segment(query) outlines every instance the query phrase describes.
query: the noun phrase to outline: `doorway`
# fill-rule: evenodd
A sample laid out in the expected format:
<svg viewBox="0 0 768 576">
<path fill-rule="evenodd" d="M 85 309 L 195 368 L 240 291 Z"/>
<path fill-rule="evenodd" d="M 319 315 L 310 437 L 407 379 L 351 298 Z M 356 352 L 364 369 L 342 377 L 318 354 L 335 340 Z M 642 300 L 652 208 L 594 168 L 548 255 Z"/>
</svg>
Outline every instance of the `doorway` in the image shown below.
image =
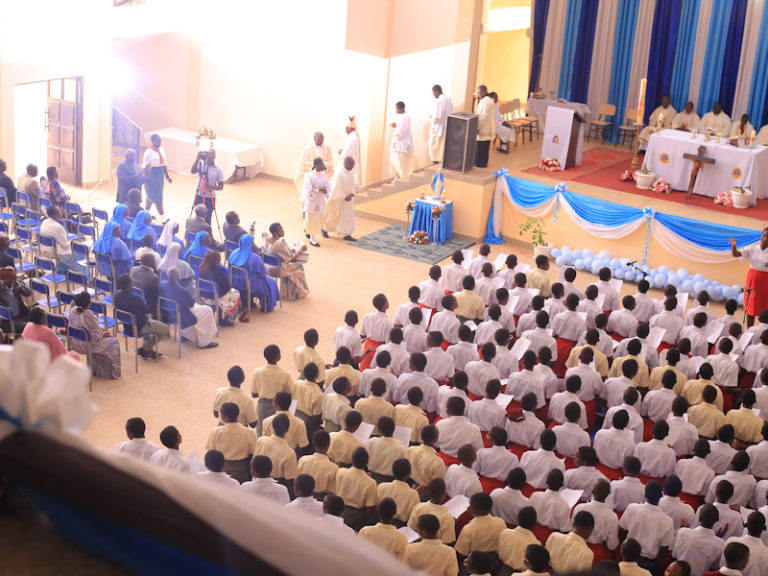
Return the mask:
<svg viewBox="0 0 768 576">
<path fill-rule="evenodd" d="M 14 144 L 15 172 L 17 176 L 24 172 L 27 164 L 37 164 L 41 177 L 48 166 L 57 166 L 61 183 L 73 186 L 82 186 L 82 77 L 71 77 L 18 85 L 14 86 Z"/>
</svg>

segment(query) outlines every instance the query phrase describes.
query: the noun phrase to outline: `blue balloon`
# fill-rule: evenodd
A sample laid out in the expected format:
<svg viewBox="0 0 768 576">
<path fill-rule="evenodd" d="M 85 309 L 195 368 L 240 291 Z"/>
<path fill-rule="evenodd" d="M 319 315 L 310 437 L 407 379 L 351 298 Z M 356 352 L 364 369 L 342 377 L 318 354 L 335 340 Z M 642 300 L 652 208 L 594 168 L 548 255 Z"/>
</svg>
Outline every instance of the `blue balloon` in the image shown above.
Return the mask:
<svg viewBox="0 0 768 576">
<path fill-rule="evenodd" d="M 666 266 L 663 265 L 658 268 L 658 272 L 663 273 L 661 274 L 666 274 L 669 272 L 669 268 Z"/>
<path fill-rule="evenodd" d="M 744 293 L 740 293 L 737 298 L 738 305 L 743 307 L 744 303 Z"/>
<path fill-rule="evenodd" d="M 557 248 L 554 248 L 551 253 L 551 256 L 555 258 L 556 258 L 561 255 L 561 250 Z"/>
<path fill-rule="evenodd" d="M 593 259 L 590 269 L 593 274 L 598 274 L 599 270 L 603 267 L 602 262 Z"/>
<path fill-rule="evenodd" d="M 625 279 L 625 271 L 621 269 L 616 269 L 614 272 L 613 276 L 618 279 L 623 280 Z"/>
<path fill-rule="evenodd" d="M 639 282 L 644 278 L 644 274 L 641 272 L 635 272 L 635 274 L 634 276 L 635 282 Z"/>
<path fill-rule="evenodd" d="M 588 249 L 583 250 L 583 255 L 586 257 L 593 257 L 594 255 L 594 254 L 593 250 L 588 248 Z"/>
<path fill-rule="evenodd" d="M 681 291 L 683 292 L 690 293 L 693 288 L 694 283 L 692 279 L 688 278 L 683 281 L 681 286 L 680 287 Z"/>
<path fill-rule="evenodd" d="M 700 273 L 697 273 L 693 276 L 694 282 L 701 282 L 705 280 L 705 279 L 704 275 Z"/>
<path fill-rule="evenodd" d="M 658 287 L 663 287 L 665 284 L 666 278 L 665 274 L 664 274 L 660 272 L 653 277 L 654 284 Z"/>
<path fill-rule="evenodd" d="M 620 259 L 616 258 L 614 258 L 610 260 L 610 267 L 613 269 L 619 268 L 621 264 Z"/>
<path fill-rule="evenodd" d="M 564 254 L 569 254 L 572 252 L 569 246 L 563 246 L 561 249 Z"/>
<path fill-rule="evenodd" d="M 582 252 L 579 250 L 574 250 L 573 253 L 572 252 L 574 258 L 577 259 L 582 258 Z"/>
<path fill-rule="evenodd" d="M 676 287 L 680 284 L 680 279 L 678 275 L 673 273 L 674 274 L 670 274 L 667 278 L 667 283 L 672 285 Z"/>
<path fill-rule="evenodd" d="M 608 251 L 604 250 L 600 252 L 599 251 L 598 258 L 602 261 L 610 260 L 610 254 Z"/>
<path fill-rule="evenodd" d="M 699 281 L 694 283 L 693 289 L 694 293 L 698 294 L 700 292 L 706 290 L 706 285 L 703 281 Z"/>
<path fill-rule="evenodd" d="M 584 268 L 584 259 L 582 258 L 578 258 L 580 259 L 576 259 L 574 265 L 575 266 L 577 270 L 583 270 Z"/>
<path fill-rule="evenodd" d="M 711 286 L 707 289 L 707 292 L 712 299 L 715 300 L 717 295 L 717 292 L 715 287 Z"/>
<path fill-rule="evenodd" d="M 590 270 L 593 262 L 593 257 L 584 255 L 586 256 L 583 257 L 585 268 Z"/>
<path fill-rule="evenodd" d="M 556 257 L 555 260 L 556 265 L 561 266 L 561 267 L 565 265 L 566 261 L 565 257 L 561 255 L 560 255 Z"/>
<path fill-rule="evenodd" d="M 732 298 L 733 291 L 732 287 L 728 286 L 724 286 L 721 291 L 723 298 L 728 299 Z"/>
<path fill-rule="evenodd" d="M 677 275 L 681 278 L 685 278 L 689 276 L 689 275 L 688 271 L 684 268 L 681 268 L 677 270 Z"/>
<path fill-rule="evenodd" d="M 651 270 L 650 266 L 646 265 L 641 266 L 641 268 L 645 273 L 650 274 Z"/>
</svg>

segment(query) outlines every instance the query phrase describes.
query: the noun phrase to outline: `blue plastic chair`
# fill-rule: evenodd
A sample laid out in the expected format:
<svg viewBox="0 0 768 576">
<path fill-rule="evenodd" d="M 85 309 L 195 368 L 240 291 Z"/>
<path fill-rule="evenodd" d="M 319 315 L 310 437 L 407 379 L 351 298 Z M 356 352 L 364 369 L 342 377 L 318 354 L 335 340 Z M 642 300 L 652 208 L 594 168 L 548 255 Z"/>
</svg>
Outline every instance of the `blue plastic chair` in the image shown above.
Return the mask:
<svg viewBox="0 0 768 576">
<path fill-rule="evenodd" d="M 159 305 L 161 313 L 161 317 L 163 321 L 170 326 L 175 326 L 175 336 L 178 346 L 178 358 L 181 358 L 182 339 L 181 334 L 181 318 L 180 309 L 176 301 L 167 298 L 161 297 L 159 299 Z"/>
<path fill-rule="evenodd" d="M 278 274 L 277 274 L 280 285 L 280 293 L 283 294 L 283 289 L 282 285 L 283 281 L 283 277 L 281 273 L 282 261 L 279 257 L 272 255 L 266 254 L 261 255 L 262 261 L 265 266 L 270 266 L 277 269 Z M 282 296 L 279 301 L 279 307 L 282 308 Z M 271 273 L 270 276 L 274 276 Z"/>
<path fill-rule="evenodd" d="M 190 232 L 186 232 L 185 235 L 185 239 L 186 247 L 189 248 L 194 241 L 196 236 L 196 233 Z"/>
<path fill-rule="evenodd" d="M 97 274 L 105 277 L 111 280 L 115 279 L 115 273 L 113 261 L 110 254 L 106 254 L 96 253 L 97 270 Z"/>
<path fill-rule="evenodd" d="M 218 288 L 217 284 L 213 281 L 201 278 L 199 278 L 197 284 L 198 298 L 205 298 L 214 300 L 213 312 L 216 318 L 217 337 L 219 334 L 219 326 L 221 319 L 219 297 Z"/>
<path fill-rule="evenodd" d="M 8 200 L 8 191 L 4 188 L 0 187 L 0 220 L 4 221 L 13 219 L 13 215 L 10 209 L 10 204 Z"/>
<path fill-rule="evenodd" d="M 188 262 L 190 266 L 193 270 L 196 278 L 199 277 L 200 270 L 200 266 L 202 262 L 203 258 L 192 254 L 190 254 L 188 258 Z"/>
<path fill-rule="evenodd" d="M 27 207 L 31 207 L 32 202 L 31 199 L 31 195 L 23 190 L 17 189 L 16 194 L 17 202 L 23 204 Z"/>
<path fill-rule="evenodd" d="M 8 307 L 0 306 L 0 319 L 8 321 L 10 326 L 10 334 L 12 337 L 16 333 L 15 329 L 15 325 L 14 318 L 12 310 Z"/>
<path fill-rule="evenodd" d="M 106 331 L 111 332 L 115 325 L 115 319 L 107 314 L 107 305 L 102 301 L 92 300 L 89 306 L 89 308 L 98 318 L 101 317 L 103 326 Z"/>
<path fill-rule="evenodd" d="M 13 258 L 15 262 L 15 266 L 18 272 L 26 273 L 30 271 L 35 270 L 35 266 L 33 263 L 25 261 L 22 257 L 22 253 L 20 249 L 13 247 L 9 247 L 6 252 Z"/>
<path fill-rule="evenodd" d="M 66 275 L 56 273 L 57 268 L 57 264 L 55 260 L 39 257 L 35 257 L 35 266 L 40 277 L 38 279 L 44 282 L 53 284 L 54 294 L 58 289 L 58 283 L 66 281 Z"/>
<path fill-rule="evenodd" d="M 40 197 L 39 200 L 39 205 L 41 210 L 43 209 L 47 210 L 52 205 L 52 201 L 48 198 Z"/>
<path fill-rule="evenodd" d="M 61 291 L 61 290 L 56 293 L 56 298 L 59 304 L 59 314 L 66 317 L 70 316 L 70 310 L 71 306 L 74 302 L 76 294 L 75 292 L 67 291 Z"/>
<path fill-rule="evenodd" d="M 113 304 L 114 286 L 111 280 L 96 277 L 94 280 L 94 287 L 96 291 L 96 297 L 100 296 L 99 301 L 109 304 Z"/>
<path fill-rule="evenodd" d="M 239 244 L 228 240 L 225 240 L 225 246 L 226 256 L 228 260 L 230 254 L 235 250 L 239 248 Z"/>
<path fill-rule="evenodd" d="M 91 256 L 91 248 L 86 244 L 73 241 L 71 245 L 73 261 L 73 265 L 79 266 L 81 269 L 86 271 L 86 275 L 88 279 L 96 275 L 95 270 L 97 263 Z"/>
<path fill-rule="evenodd" d="M 109 213 L 105 210 L 98 209 L 93 207 L 92 212 L 93 217 L 97 229 L 103 229 L 106 223 L 110 220 Z"/>
<path fill-rule="evenodd" d="M 92 361 L 91 340 L 90 333 L 83 329 L 70 326 L 68 330 L 68 340 L 70 344 L 70 350 L 72 340 L 76 340 L 82 342 L 86 349 L 87 366 L 92 367 Z M 89 390 L 92 391 L 92 378 L 89 383 Z"/>
<path fill-rule="evenodd" d="M 133 338 L 134 344 L 135 366 L 135 372 L 138 373 L 138 344 L 139 340 L 147 336 L 152 336 L 156 356 L 159 357 L 158 333 L 154 332 L 146 332 L 142 335 L 138 335 L 135 329 L 137 322 L 134 314 L 115 308 L 114 312 L 115 314 L 115 321 L 123 326 L 121 332 L 125 339 L 125 349 L 128 350 L 128 340 Z"/>
<path fill-rule="evenodd" d="M 17 246 L 22 252 L 26 252 L 29 256 L 30 261 L 34 256 L 35 254 L 39 253 L 39 245 L 34 242 L 34 235 L 30 228 L 18 226 L 15 229 L 17 241 Z"/>
<path fill-rule="evenodd" d="M 58 330 L 63 330 L 64 335 L 66 344 L 68 337 L 69 321 L 67 316 L 62 315 L 58 314 L 53 314 L 49 313 L 46 318 L 48 326 L 56 332 Z"/>
<path fill-rule="evenodd" d="M 36 300 L 37 304 L 45 307 L 49 310 L 54 310 L 59 311 L 59 302 L 56 296 L 51 297 L 51 289 L 48 284 L 37 279 L 30 279 L 30 286 L 32 291 L 43 296 L 43 297 Z"/>
</svg>

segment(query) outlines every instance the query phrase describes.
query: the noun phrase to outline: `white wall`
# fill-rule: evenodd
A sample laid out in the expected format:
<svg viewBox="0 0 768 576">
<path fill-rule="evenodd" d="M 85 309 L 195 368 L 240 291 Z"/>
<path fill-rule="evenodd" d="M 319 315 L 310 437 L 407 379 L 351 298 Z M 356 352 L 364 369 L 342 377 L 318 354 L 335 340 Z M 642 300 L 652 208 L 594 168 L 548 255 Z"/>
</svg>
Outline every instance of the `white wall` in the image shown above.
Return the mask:
<svg viewBox="0 0 768 576">
<path fill-rule="evenodd" d="M 24 172 L 26 164 L 37 164 L 40 176 L 44 174 L 47 162 L 47 133 L 45 127 L 45 112 L 47 105 L 47 82 L 40 82 L 16 86 L 14 90 L 14 124 L 16 128 L 14 136 L 14 156 L 20 160 L 24 159 L 23 164 L 19 163 L 15 166 L 16 170 L 9 175 L 15 180 Z"/>
</svg>

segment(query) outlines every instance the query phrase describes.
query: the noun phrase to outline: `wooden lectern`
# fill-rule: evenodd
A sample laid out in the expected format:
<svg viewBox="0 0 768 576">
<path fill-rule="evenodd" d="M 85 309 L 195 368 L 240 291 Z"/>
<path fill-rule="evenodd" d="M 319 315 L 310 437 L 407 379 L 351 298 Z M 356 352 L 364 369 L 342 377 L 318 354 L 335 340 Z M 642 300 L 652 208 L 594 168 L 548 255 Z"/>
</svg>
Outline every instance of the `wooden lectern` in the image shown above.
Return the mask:
<svg viewBox="0 0 768 576">
<path fill-rule="evenodd" d="M 576 165 L 576 158 L 580 134 L 582 126 L 585 122 L 585 118 L 580 114 L 574 110 L 571 126 L 568 148 L 565 165 L 563 166 L 563 170 L 567 170 Z"/>
</svg>

